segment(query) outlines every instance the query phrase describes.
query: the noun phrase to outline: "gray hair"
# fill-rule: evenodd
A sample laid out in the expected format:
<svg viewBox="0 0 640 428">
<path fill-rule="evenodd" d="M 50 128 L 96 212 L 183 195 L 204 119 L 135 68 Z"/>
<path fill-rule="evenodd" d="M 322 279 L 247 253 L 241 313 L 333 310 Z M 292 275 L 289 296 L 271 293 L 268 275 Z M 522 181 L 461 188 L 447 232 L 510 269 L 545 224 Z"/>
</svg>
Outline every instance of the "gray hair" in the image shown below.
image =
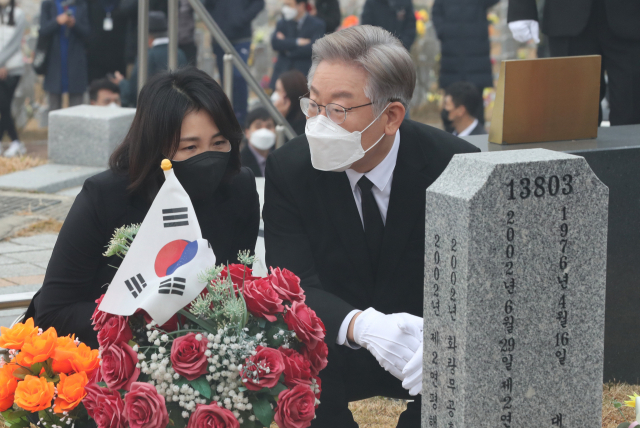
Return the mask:
<svg viewBox="0 0 640 428">
<path fill-rule="evenodd" d="M 379 27 L 367 25 L 361 25 L 348 28 L 325 36 L 314 43 L 312 49 L 312 64 L 308 75 L 309 89 L 318 65 L 321 61 L 338 62 L 343 62 L 347 64 L 355 64 L 363 67 L 368 75 L 363 91 L 373 104 L 373 112 L 377 117 L 391 101 L 399 101 L 407 108 L 412 97 L 415 86 L 416 76 L 415 66 L 408 52 L 399 40 L 389 32 Z"/>
</svg>

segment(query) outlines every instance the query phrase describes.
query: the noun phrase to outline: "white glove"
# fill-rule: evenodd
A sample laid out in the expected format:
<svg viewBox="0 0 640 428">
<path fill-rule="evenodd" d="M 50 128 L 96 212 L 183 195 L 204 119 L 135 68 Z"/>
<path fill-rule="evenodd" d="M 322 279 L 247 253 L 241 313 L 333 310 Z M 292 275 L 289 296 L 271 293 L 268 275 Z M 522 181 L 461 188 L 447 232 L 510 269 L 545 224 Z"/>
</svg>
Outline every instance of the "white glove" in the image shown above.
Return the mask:
<svg viewBox="0 0 640 428">
<path fill-rule="evenodd" d="M 403 388 L 409 390 L 409 394 L 413 396 L 421 394 L 422 386 L 423 351 L 423 344 L 421 343 L 420 347 L 416 352 L 411 360 L 407 363 L 402 372 L 404 379 L 402 384 Z"/>
<path fill-rule="evenodd" d="M 538 21 L 532 20 L 520 20 L 511 22 L 508 25 L 510 29 L 515 40 L 522 43 L 525 43 L 533 39 L 537 45 L 540 43 L 539 34 L 539 25 Z"/>
<path fill-rule="evenodd" d="M 356 343 L 369 351 L 384 369 L 400 380 L 404 379 L 402 372 L 405 366 L 420 348 L 423 340 L 423 319 L 406 313 L 402 313 L 386 315 L 377 311 L 373 308 L 369 308 L 357 317 L 354 327 L 354 339 Z"/>
</svg>

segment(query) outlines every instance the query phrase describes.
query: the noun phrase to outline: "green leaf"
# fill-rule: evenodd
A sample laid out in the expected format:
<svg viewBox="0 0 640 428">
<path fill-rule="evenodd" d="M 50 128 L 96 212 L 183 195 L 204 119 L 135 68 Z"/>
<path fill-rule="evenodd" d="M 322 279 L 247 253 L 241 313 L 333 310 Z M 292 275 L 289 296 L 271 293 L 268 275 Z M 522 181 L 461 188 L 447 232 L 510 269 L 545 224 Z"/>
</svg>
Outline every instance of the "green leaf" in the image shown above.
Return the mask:
<svg viewBox="0 0 640 428">
<path fill-rule="evenodd" d="M 200 393 L 200 394 L 208 399 L 211 399 L 212 393 L 211 388 L 204 375 L 200 377 L 189 382 L 192 387 Z"/>
<path fill-rule="evenodd" d="M 31 369 L 23 367 L 20 367 L 13 372 L 14 377 L 25 380 L 24 379 L 27 374 L 28 375 L 32 375 Z"/>
<path fill-rule="evenodd" d="M 258 320 L 258 325 L 260 328 L 264 328 L 266 325 L 266 320 L 261 318 L 259 319 Z"/>
<path fill-rule="evenodd" d="M 614 402 L 614 404 L 613 402 L 614 408 L 620 408 L 622 407 L 622 403 L 618 402 Z"/>
<path fill-rule="evenodd" d="M 97 382 L 97 385 L 104 388 L 108 388 L 107 384 L 105 383 L 107 382 L 100 381 L 102 382 Z"/>
<path fill-rule="evenodd" d="M 241 392 L 247 391 L 247 388 L 243 386 L 239 386 L 241 387 L 238 387 L 238 390 Z"/>
<path fill-rule="evenodd" d="M 189 380 L 183 377 L 181 377 L 177 380 L 172 382 L 175 386 L 176 385 L 180 387 L 185 384 L 189 383 Z"/>
<path fill-rule="evenodd" d="M 184 316 L 191 321 L 197 324 L 208 332 L 212 333 L 216 333 L 217 329 L 215 325 L 206 320 L 201 319 L 188 312 L 183 309 L 177 312 Z"/>
<path fill-rule="evenodd" d="M 629 422 L 625 422 L 621 424 L 616 428 L 627 428 L 631 425 L 630 424 Z"/>
<path fill-rule="evenodd" d="M 177 428 L 183 428 L 187 426 L 187 421 L 182 417 L 182 413 L 183 409 L 178 406 L 177 403 L 167 403 L 166 407 L 169 413 L 170 419 L 170 426 Z"/>
<path fill-rule="evenodd" d="M 262 396 L 257 399 L 253 404 L 253 410 L 256 417 L 264 426 L 269 427 L 272 421 L 273 421 L 274 411 L 271 407 L 270 403 L 266 397 Z"/>
<path fill-rule="evenodd" d="M 34 363 L 30 368 L 32 374 L 33 372 L 33 375 L 38 376 L 40 373 L 43 367 L 43 364 L 41 363 Z"/>
<path fill-rule="evenodd" d="M 275 396 L 277 397 L 281 392 L 287 390 L 288 388 L 284 385 L 281 383 L 279 383 L 269 391 L 270 395 Z"/>
</svg>

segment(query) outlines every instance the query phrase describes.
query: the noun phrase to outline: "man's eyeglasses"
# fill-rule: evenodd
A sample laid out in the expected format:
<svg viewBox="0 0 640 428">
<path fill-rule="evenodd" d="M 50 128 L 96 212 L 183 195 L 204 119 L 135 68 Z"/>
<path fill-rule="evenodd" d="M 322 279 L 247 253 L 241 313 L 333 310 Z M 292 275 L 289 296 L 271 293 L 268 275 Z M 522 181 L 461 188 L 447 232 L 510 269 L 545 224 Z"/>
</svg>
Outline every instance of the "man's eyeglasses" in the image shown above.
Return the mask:
<svg viewBox="0 0 640 428">
<path fill-rule="evenodd" d="M 374 104 L 372 102 L 358 106 L 346 108 L 338 104 L 332 103 L 325 105 L 320 105 L 306 96 L 300 97 L 300 106 L 302 111 L 307 117 L 311 118 L 321 114 L 321 109 L 325 109 L 327 117 L 334 123 L 338 125 L 342 124 L 346 119 L 348 111 Z"/>
</svg>

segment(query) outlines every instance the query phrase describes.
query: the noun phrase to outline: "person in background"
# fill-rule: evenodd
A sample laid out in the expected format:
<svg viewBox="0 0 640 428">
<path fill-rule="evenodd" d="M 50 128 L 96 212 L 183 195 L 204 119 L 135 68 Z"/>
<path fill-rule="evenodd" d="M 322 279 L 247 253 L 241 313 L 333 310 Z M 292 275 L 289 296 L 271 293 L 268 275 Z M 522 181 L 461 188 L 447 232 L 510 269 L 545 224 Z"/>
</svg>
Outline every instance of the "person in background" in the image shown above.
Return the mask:
<svg viewBox="0 0 640 428">
<path fill-rule="evenodd" d="M 149 41 L 148 62 L 148 78 L 168 69 L 168 46 L 169 40 L 167 36 L 167 21 L 165 13 L 158 11 L 151 11 L 149 14 Z M 123 105 L 129 107 L 135 107 L 137 102 L 137 89 L 138 69 L 137 64 L 134 68 L 130 79 L 125 79 L 121 73 L 116 72 L 112 82 L 119 85 Z M 184 53 L 178 48 L 178 66 L 182 67 L 187 65 L 187 61 Z"/>
<path fill-rule="evenodd" d="M 69 107 L 82 104 L 84 95 L 88 85 L 88 76 L 86 46 L 90 33 L 87 6 L 83 0 L 46 0 L 41 3 L 39 32 L 41 36 L 53 38 L 48 53 L 48 63 L 45 75 L 43 88 L 48 94 L 49 112 L 62 108 L 62 94 L 69 93 Z"/>
<path fill-rule="evenodd" d="M 281 74 L 290 70 L 298 70 L 306 76 L 311 65 L 312 44 L 325 34 L 325 23 L 318 18 L 307 14 L 307 0 L 284 0 L 282 10 L 282 17 L 278 22 L 271 39 L 273 49 L 278 52 L 278 56 L 271 79 L 271 88 L 275 89 L 275 83 Z"/>
<path fill-rule="evenodd" d="M 14 94 L 24 70 L 24 65 L 21 47 L 22 37 L 27 25 L 26 17 L 23 11 L 15 5 L 15 0 L 0 0 L 0 153 L 6 157 L 10 157 L 26 154 L 26 148 L 19 138 L 11 111 L 11 106 Z M 12 141 L 6 151 L 2 152 L 1 142 L 6 131 Z"/>
<path fill-rule="evenodd" d="M 416 37 L 416 21 L 413 6 L 411 0 L 366 0 L 361 17 L 361 24 L 376 26 L 383 28 L 395 35 L 402 43 L 405 48 L 409 51 Z"/>
<path fill-rule="evenodd" d="M 271 153 L 276 141 L 275 126 L 275 122 L 267 110 L 263 107 L 258 107 L 248 112 L 245 128 L 245 136 L 247 140 L 247 145 L 241 150 L 241 164 L 245 167 L 250 168 L 256 177 L 264 177 L 267 156 Z"/>
<path fill-rule="evenodd" d="M 264 8 L 265 4 L 264 0 L 204 0 L 207 9 L 224 34 L 233 45 L 239 56 L 246 62 L 249 56 L 252 37 L 252 21 Z M 235 113 L 239 123 L 244 123 L 247 112 L 248 98 L 248 89 L 245 81 L 238 69 L 234 67 L 233 76 L 233 89 L 232 100 Z M 218 70 L 222 75 L 224 50 L 213 39 L 212 44 Z"/>
<path fill-rule="evenodd" d="M 338 0 L 316 0 L 314 4 L 310 5 L 311 9 L 310 14 L 324 21 L 325 25 L 325 34 L 329 34 L 335 32 L 340 25 L 342 19 L 341 12 Z"/>
<path fill-rule="evenodd" d="M 307 80 L 304 74 L 297 70 L 292 70 L 284 73 L 275 81 L 275 89 L 271 97 L 272 103 L 285 118 L 293 128 L 297 135 L 305 134 L 306 117 L 300 108 L 299 98 L 308 93 Z"/>
<path fill-rule="evenodd" d="M 106 78 L 94 80 L 89 87 L 90 104 L 98 106 L 108 106 L 119 107 L 121 106 L 120 91 L 120 87 Z"/>
<path fill-rule="evenodd" d="M 473 135 L 477 135 L 488 134 L 473 112 L 480 111 L 478 91 L 474 84 L 467 82 L 456 82 L 446 89 L 443 106 L 443 110 L 446 114 L 453 128 L 452 134 L 459 137 Z"/>
<path fill-rule="evenodd" d="M 179 10 L 178 19 L 179 23 L 178 32 L 179 48 L 184 52 L 188 65 L 197 66 L 197 48 L 194 37 L 195 29 L 195 22 L 193 10 L 188 0 L 179 0 Z"/>
<path fill-rule="evenodd" d="M 126 64 L 124 56 L 128 16 L 123 7 L 124 0 L 87 0 L 89 22 L 91 31 L 87 43 L 88 77 L 89 82 L 103 78 L 108 74 L 112 74 L 117 71 L 126 74 Z"/>
<path fill-rule="evenodd" d="M 640 0 L 585 0 L 557 1 L 547 0 L 543 8 L 544 19 L 542 23 L 542 30 L 548 37 L 548 43 L 551 56 L 556 57 L 588 55 L 600 55 L 602 59 L 600 94 L 599 106 L 607 93 L 610 104 L 610 122 L 611 126 L 622 125 L 640 124 Z M 535 0 L 510 0 L 507 17 L 510 29 L 515 39 L 520 42 L 532 40 L 536 43 L 540 42 L 539 34 L 538 11 Z M 608 81 L 605 85 L 604 75 L 606 71 Z M 600 122 L 602 119 L 602 111 L 600 107 Z"/>
<path fill-rule="evenodd" d="M 484 88 L 493 87 L 493 78 L 490 49 L 487 15 L 487 9 L 495 4 L 500 0 L 435 0 L 432 10 L 432 18 L 438 37 L 441 42 L 441 64 L 439 82 L 440 88 L 446 88 L 456 82 L 465 81 L 470 82 L 476 86 L 479 99 L 479 110 L 471 113 L 484 125 L 484 106 L 482 100 Z M 445 129 L 450 132 L 451 128 L 447 127 L 445 122 Z"/>
</svg>

